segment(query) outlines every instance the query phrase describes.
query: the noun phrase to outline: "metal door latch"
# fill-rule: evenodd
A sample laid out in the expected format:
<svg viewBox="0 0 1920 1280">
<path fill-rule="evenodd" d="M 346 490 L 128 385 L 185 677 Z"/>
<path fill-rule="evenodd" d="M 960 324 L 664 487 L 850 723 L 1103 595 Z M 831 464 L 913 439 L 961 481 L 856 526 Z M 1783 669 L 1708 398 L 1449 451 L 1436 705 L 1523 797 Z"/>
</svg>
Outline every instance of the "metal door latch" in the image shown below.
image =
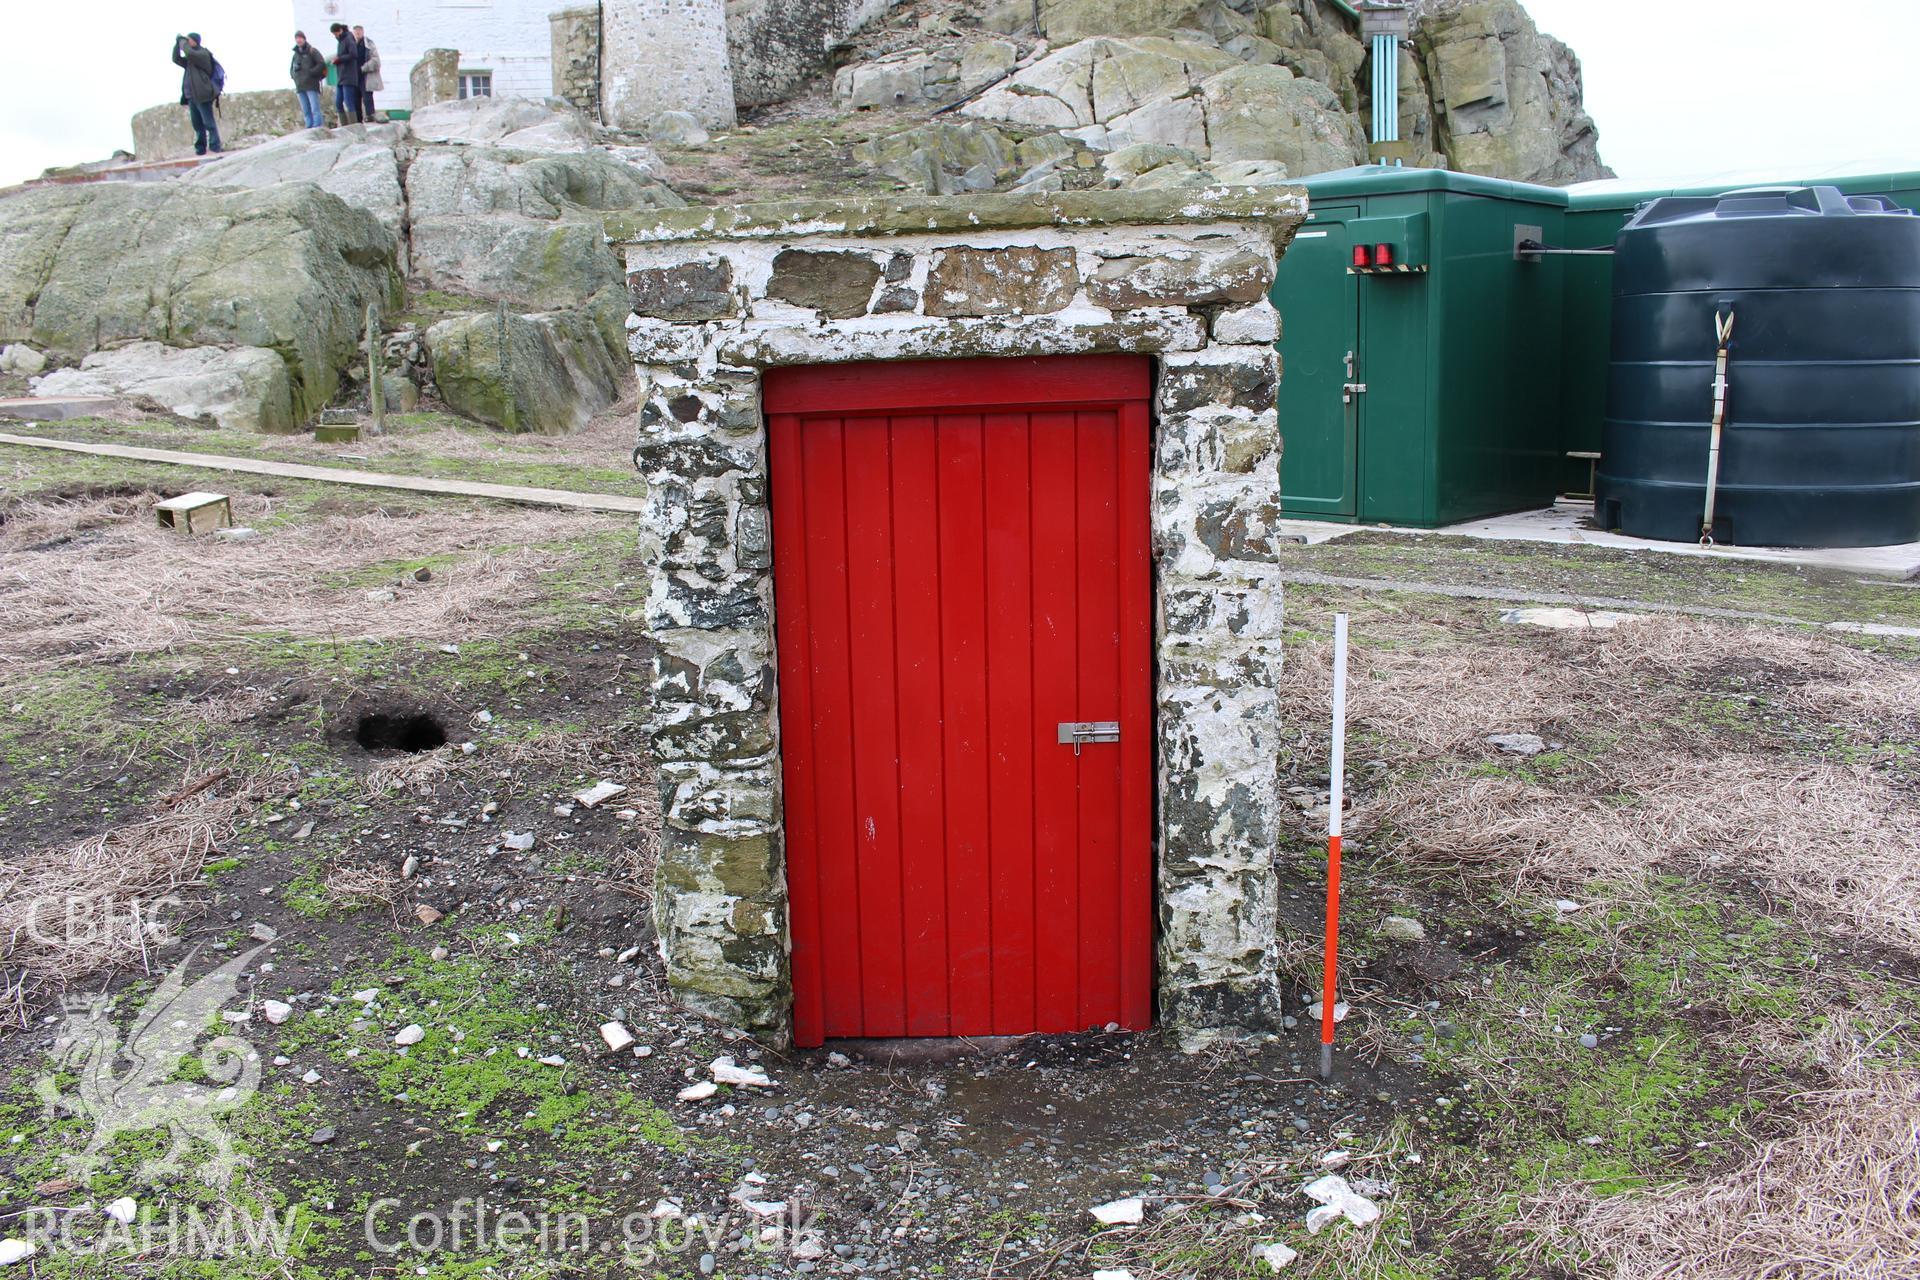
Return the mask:
<svg viewBox="0 0 1920 1280">
<path fill-rule="evenodd" d="M 1343 403 L 1351 403 L 1353 395 L 1365 393 L 1367 389 L 1366 383 L 1348 382 L 1343 385 Z"/>
<path fill-rule="evenodd" d="M 1087 743 L 1119 742 L 1120 729 L 1117 721 L 1099 722 L 1058 722 L 1058 742 L 1062 744 L 1073 744 L 1076 757 L 1080 754 L 1081 746 Z"/>
</svg>

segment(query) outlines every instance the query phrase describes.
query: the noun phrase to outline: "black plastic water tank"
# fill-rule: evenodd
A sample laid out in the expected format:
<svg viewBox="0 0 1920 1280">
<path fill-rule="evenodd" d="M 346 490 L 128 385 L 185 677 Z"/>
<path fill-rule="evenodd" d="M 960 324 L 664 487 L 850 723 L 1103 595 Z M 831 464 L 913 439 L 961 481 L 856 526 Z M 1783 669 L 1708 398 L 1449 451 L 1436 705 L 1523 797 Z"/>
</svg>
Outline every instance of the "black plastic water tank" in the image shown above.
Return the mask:
<svg viewBox="0 0 1920 1280">
<path fill-rule="evenodd" d="M 1920 541 L 1920 218 L 1879 196 L 1848 197 L 1831 187 L 1753 189 L 1716 196 L 1659 198 L 1638 209 L 1616 240 L 1610 376 L 1602 448 L 1596 479 L 1596 519 L 1603 526 L 1641 537 L 1689 541 L 1701 537 L 1709 466 L 1717 318 L 1732 314 L 1726 403 L 1712 533 L 1716 542 L 1805 547 L 1868 546 Z"/>
</svg>

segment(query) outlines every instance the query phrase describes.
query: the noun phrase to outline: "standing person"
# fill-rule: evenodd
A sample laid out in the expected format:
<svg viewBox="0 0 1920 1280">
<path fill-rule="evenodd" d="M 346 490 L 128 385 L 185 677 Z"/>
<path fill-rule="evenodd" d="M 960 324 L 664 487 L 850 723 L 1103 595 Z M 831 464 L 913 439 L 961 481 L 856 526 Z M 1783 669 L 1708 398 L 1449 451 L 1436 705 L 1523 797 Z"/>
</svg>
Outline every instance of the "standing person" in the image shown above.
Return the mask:
<svg viewBox="0 0 1920 1280">
<path fill-rule="evenodd" d="M 177 34 L 171 61 L 183 68 L 181 104 L 188 106 L 195 135 L 195 155 L 219 154 L 222 150 L 215 117 L 215 104 L 219 95 L 218 65 L 211 52 L 204 47 L 197 32 L 181 36 Z"/>
<path fill-rule="evenodd" d="M 336 52 L 332 59 L 336 74 L 336 107 L 342 124 L 363 122 L 364 118 L 361 111 L 361 90 L 360 47 L 345 23 L 336 22 L 330 25 L 330 32 L 337 38 Z"/>
<path fill-rule="evenodd" d="M 363 25 L 354 25 L 352 32 L 362 51 L 361 68 L 362 77 L 361 90 L 361 112 L 369 123 L 373 122 L 375 113 L 374 92 L 384 90 L 384 83 L 380 71 L 380 56 L 375 44 L 365 36 Z"/>
<path fill-rule="evenodd" d="M 303 32 L 295 31 L 290 71 L 306 128 L 320 128 L 324 123 L 320 90 L 326 74 L 326 62 L 318 50 L 308 42 Z"/>
</svg>

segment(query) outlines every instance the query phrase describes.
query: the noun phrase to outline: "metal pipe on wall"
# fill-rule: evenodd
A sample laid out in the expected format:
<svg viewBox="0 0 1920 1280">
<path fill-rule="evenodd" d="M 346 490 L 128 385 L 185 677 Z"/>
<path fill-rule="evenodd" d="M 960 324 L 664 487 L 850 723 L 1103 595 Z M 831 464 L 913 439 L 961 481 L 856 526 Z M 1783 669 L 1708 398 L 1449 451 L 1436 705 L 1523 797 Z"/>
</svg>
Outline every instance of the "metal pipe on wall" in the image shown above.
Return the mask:
<svg viewBox="0 0 1920 1280">
<path fill-rule="evenodd" d="M 1373 140 L 1377 142 L 1398 142 L 1398 37 L 1390 34 L 1376 34 L 1372 42 L 1373 72 Z"/>
<path fill-rule="evenodd" d="M 1399 165 L 1404 163 L 1405 148 L 1399 145 L 1399 45 L 1409 34 L 1409 12 L 1401 0 L 1370 0 L 1359 11 L 1362 32 L 1368 41 L 1372 65 L 1372 157 L 1376 163 Z"/>
</svg>

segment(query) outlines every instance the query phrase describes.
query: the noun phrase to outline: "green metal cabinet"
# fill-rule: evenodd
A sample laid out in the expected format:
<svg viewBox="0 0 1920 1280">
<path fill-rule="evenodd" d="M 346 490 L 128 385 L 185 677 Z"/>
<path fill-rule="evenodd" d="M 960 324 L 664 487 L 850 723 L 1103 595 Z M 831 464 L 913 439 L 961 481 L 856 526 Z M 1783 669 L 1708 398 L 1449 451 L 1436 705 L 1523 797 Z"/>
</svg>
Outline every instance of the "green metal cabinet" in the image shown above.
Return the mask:
<svg viewBox="0 0 1920 1280">
<path fill-rule="evenodd" d="M 1279 264 L 1272 296 L 1282 318 L 1280 406 L 1282 514 L 1295 517 L 1431 527 L 1550 503 L 1556 494 L 1585 492 L 1591 464 L 1569 454 L 1599 450 L 1610 348 L 1612 263 L 1606 255 L 1519 259 L 1513 249 L 1524 228 L 1544 244 L 1560 248 L 1608 249 L 1638 204 L 1666 195 L 1710 195 L 1750 185 L 1834 185 L 1847 194 L 1881 194 L 1920 211 L 1920 172 L 1632 190 L 1601 183 L 1576 192 L 1437 170 L 1365 166 L 1305 178 L 1312 212 Z M 1395 270 L 1354 269 L 1353 247 L 1393 244 Z"/>
<path fill-rule="evenodd" d="M 1307 178 L 1312 213 L 1281 260 L 1272 296 L 1282 318 L 1279 418 L 1284 445 L 1280 471 L 1283 515 L 1341 521 L 1435 526 L 1552 501 L 1562 448 L 1559 426 L 1563 259 L 1521 260 L 1514 249 L 1522 237 L 1558 243 L 1566 199 L 1561 191 L 1443 171 L 1369 166 Z M 1373 255 L 1380 243 L 1392 246 L 1392 267 L 1354 266 L 1356 245 Z"/>
</svg>

